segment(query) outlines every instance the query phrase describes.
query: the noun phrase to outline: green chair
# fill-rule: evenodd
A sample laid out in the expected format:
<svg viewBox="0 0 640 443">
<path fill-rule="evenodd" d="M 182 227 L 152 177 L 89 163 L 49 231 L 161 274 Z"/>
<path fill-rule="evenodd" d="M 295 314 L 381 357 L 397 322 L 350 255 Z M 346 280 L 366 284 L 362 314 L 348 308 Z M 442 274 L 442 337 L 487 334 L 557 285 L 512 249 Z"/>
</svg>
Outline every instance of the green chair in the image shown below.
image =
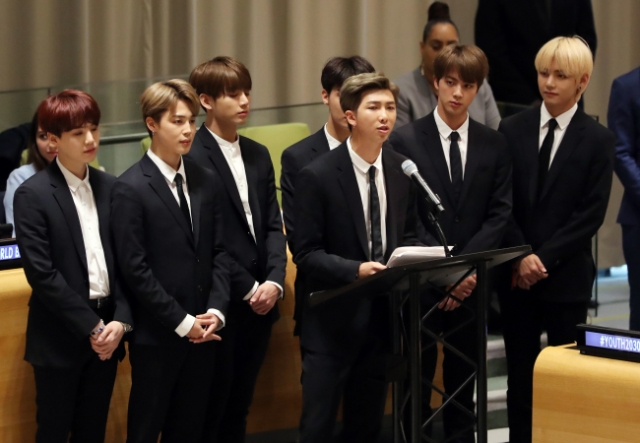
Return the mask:
<svg viewBox="0 0 640 443">
<path fill-rule="evenodd" d="M 281 206 L 281 192 L 279 187 L 281 172 L 281 157 L 284 150 L 295 143 L 309 136 L 310 132 L 308 125 L 304 123 L 287 123 L 281 124 L 241 128 L 237 131 L 241 135 L 251 139 L 266 146 L 269 151 L 274 168 L 278 202 Z"/>
<path fill-rule="evenodd" d="M 142 155 L 144 156 L 149 149 L 151 144 L 151 137 L 149 136 L 147 136 L 140 141 L 141 151 Z"/>
</svg>

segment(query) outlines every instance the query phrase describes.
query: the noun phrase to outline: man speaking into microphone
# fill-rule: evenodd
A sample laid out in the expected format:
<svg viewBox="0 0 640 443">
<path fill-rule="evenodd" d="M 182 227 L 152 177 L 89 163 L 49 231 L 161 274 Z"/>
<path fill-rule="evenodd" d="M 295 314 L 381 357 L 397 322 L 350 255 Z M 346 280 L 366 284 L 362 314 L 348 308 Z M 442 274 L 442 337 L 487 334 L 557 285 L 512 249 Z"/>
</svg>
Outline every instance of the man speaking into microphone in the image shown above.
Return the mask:
<svg viewBox="0 0 640 443">
<path fill-rule="evenodd" d="M 453 44 L 448 46 L 439 54 L 434 63 L 434 82 L 438 97 L 438 105 L 432 113 L 397 130 L 389 137 L 394 149 L 415 162 L 421 175 L 439 198 L 444 209 L 438 220 L 454 256 L 496 249 L 500 244 L 512 208 L 511 163 L 505 138 L 499 133 L 469 118 L 468 109 L 488 73 L 488 63 L 485 55 L 479 47 Z M 475 276 L 469 276 L 453 292 L 454 296 L 470 306 L 472 310 L 456 309 L 460 304 L 452 298 L 441 300 L 438 294 L 426 298 L 424 308 L 431 308 L 434 303 L 439 303 L 440 310 L 430 317 L 425 325 L 436 334 L 446 333 L 467 322 L 476 310 Z M 449 405 L 444 411 L 444 424 L 446 436 L 456 442 L 474 442 L 473 423 L 455 406 Z M 473 368 L 445 347 L 443 368 L 445 393 L 452 394 L 471 375 Z M 475 319 L 446 337 L 448 342 L 473 361 L 477 360 Z M 429 211 L 433 210 L 434 204 L 421 197 L 418 200 L 418 213 L 424 227 L 419 240 L 430 246 L 440 245 L 435 227 L 429 222 Z M 435 372 L 437 347 L 431 346 L 423 355 L 423 376 L 431 380 Z M 457 400 L 468 409 L 473 412 L 473 383 L 467 383 Z M 430 414 L 430 390 L 425 390 L 423 405 L 425 420 Z M 423 334 L 423 345 L 427 345 L 430 338 Z"/>
</svg>

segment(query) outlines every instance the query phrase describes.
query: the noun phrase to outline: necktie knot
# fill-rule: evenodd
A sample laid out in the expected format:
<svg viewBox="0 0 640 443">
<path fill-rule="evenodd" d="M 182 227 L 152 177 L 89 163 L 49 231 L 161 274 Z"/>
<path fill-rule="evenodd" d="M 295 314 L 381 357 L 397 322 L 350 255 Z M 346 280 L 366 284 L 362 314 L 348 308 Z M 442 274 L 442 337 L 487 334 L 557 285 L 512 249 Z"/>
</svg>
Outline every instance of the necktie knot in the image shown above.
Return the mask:
<svg viewBox="0 0 640 443">
<path fill-rule="evenodd" d="M 370 180 L 375 180 L 376 167 L 375 166 L 371 166 L 368 171 L 368 175 Z"/>
<path fill-rule="evenodd" d="M 548 127 L 550 132 L 555 130 L 558 125 L 557 120 L 553 118 L 551 119 L 550 119 L 548 123 Z"/>
<path fill-rule="evenodd" d="M 453 131 L 452 133 L 451 131 L 450 138 L 451 142 L 457 142 L 459 139 L 459 133 L 455 131 Z"/>
<path fill-rule="evenodd" d="M 177 173 L 174 179 L 175 182 L 178 187 L 182 187 L 183 182 L 183 178 L 181 174 L 179 173 Z"/>
</svg>

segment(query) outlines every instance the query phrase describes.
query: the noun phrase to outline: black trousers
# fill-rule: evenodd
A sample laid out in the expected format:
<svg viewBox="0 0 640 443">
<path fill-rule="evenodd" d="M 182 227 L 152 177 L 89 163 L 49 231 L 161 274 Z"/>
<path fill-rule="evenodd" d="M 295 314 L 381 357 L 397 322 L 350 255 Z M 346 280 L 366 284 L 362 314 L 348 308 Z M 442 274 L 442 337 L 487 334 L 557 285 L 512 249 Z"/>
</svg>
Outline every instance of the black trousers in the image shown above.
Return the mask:
<svg viewBox="0 0 640 443">
<path fill-rule="evenodd" d="M 129 351 L 132 373 L 132 384 L 128 412 L 127 443 L 156 443 L 161 432 L 163 443 L 197 442 L 201 434 L 212 380 L 214 376 L 215 341 L 178 347 L 167 347 L 130 344 Z"/>
<path fill-rule="evenodd" d="M 37 411 L 36 418 L 38 427 L 36 435 L 36 443 L 98 443 L 104 442 L 106 425 L 111 397 L 117 370 L 117 360 L 115 356 L 105 361 L 100 360 L 98 356 L 89 346 L 89 337 L 87 340 L 88 349 L 82 359 L 72 368 L 55 368 L 34 366 Z"/>
<path fill-rule="evenodd" d="M 381 364 L 384 354 L 388 349 L 388 343 L 379 340 L 373 335 L 357 352 L 347 354 L 338 352 L 334 355 L 322 354 L 306 349 L 302 349 L 302 375 L 303 407 L 300 425 L 300 443 L 332 443 L 340 400 L 343 404 L 343 426 L 339 441 L 346 443 L 377 443 L 381 430 L 388 384 L 381 375 Z"/>
<path fill-rule="evenodd" d="M 622 231 L 623 249 L 625 260 L 628 266 L 628 279 L 630 290 L 630 313 L 629 330 L 640 331 L 640 248 L 637 247 L 640 245 L 640 225 L 622 225 Z"/>
<path fill-rule="evenodd" d="M 517 289 L 513 291 L 501 291 L 499 297 L 504 328 L 504 336 L 508 370 L 508 383 L 507 400 L 510 443 L 530 443 L 532 439 L 532 415 L 533 375 L 535 362 L 541 350 L 540 337 L 543 330 L 547 331 L 549 346 L 555 346 L 573 343 L 576 339 L 576 325 L 587 321 L 588 301 L 564 303 L 539 300 L 528 291 Z"/>
<path fill-rule="evenodd" d="M 423 323 L 424 327 L 436 335 L 444 335 L 446 341 L 473 362 L 477 362 L 477 322 L 476 318 L 477 298 L 474 293 L 464 301 L 464 305 L 457 308 L 452 311 L 446 311 L 436 308 Z M 458 443 L 475 443 L 474 428 L 475 422 L 473 417 L 466 414 L 456 405 L 448 404 L 442 412 L 445 435 L 448 441 Z M 448 347 L 444 347 L 443 374 L 444 389 L 446 394 L 451 394 L 458 390 L 471 376 L 474 370 L 474 366 L 453 352 Z M 437 347 L 433 338 L 423 331 L 421 336 L 422 344 L 422 373 L 424 379 L 433 381 L 436 372 L 437 356 Z M 463 387 L 456 396 L 456 401 L 473 414 L 476 405 L 473 400 L 475 384 L 472 380 Z M 422 402 L 423 422 L 432 416 L 432 411 L 430 406 L 432 390 L 423 384 Z M 440 302 L 442 295 L 434 292 L 429 292 L 423 295 L 422 304 L 422 314 L 425 315 L 433 305 Z M 410 409 L 405 416 L 405 430 L 410 430 Z M 431 431 L 431 425 L 424 430 L 428 435 Z"/>
<path fill-rule="evenodd" d="M 260 368 L 265 358 L 272 329 L 273 315 L 257 315 L 246 302 L 230 303 L 226 327 L 220 331 L 222 341 L 217 344 L 215 368 L 215 377 L 211 386 L 203 434 L 201 443 L 243 443 L 245 439 L 247 418 Z"/>
</svg>

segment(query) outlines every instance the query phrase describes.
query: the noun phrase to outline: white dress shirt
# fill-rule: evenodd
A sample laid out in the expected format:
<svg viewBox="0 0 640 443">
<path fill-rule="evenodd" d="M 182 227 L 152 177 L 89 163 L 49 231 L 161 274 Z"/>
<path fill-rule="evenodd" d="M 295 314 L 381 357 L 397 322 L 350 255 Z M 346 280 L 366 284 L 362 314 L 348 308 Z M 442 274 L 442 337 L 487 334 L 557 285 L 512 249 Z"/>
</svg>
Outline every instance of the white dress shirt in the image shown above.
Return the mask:
<svg viewBox="0 0 640 443">
<path fill-rule="evenodd" d="M 332 150 L 336 148 L 342 144 L 339 140 L 330 135 L 327 129 L 327 124 L 325 124 L 324 127 L 324 132 L 328 142 L 330 150 Z"/>
<path fill-rule="evenodd" d="M 231 143 L 220 137 L 207 127 L 206 128 L 218 143 L 232 173 L 240 198 L 250 231 L 255 241 L 256 241 L 253 219 L 249 201 L 249 193 L 247 177 L 240 146 L 239 136 L 236 135 L 236 140 Z M 260 284 L 256 281 L 251 289 L 243 298 L 243 300 L 249 300 L 255 293 Z M 277 287 L 279 291 L 279 298 L 283 297 L 283 290 L 282 286 L 272 281 L 266 281 Z"/>
<path fill-rule="evenodd" d="M 554 132 L 554 140 L 550 155 L 549 168 L 557 152 L 559 146 L 566 132 L 566 129 L 574 116 L 578 108 L 577 102 L 573 107 L 556 117 L 555 118 L 557 125 Z M 541 106 L 540 132 L 539 137 L 539 151 L 541 148 L 544 140 L 548 132 L 549 126 L 549 121 L 553 118 L 548 111 L 544 103 Z"/>
<path fill-rule="evenodd" d="M 449 171 L 450 179 L 451 177 L 450 152 L 451 139 L 450 136 L 454 130 L 450 128 L 438 114 L 438 107 L 434 111 L 434 116 L 437 128 L 439 133 L 442 146 Z M 462 165 L 462 171 L 463 179 L 465 174 L 468 145 L 469 115 L 467 113 L 467 117 L 465 121 L 455 132 L 458 132 L 459 136 L 458 141 Z"/>
<path fill-rule="evenodd" d="M 375 181 L 380 205 L 380 220 L 381 224 L 380 229 L 382 240 L 383 255 L 386 251 L 387 242 L 386 235 L 386 218 L 387 206 L 386 191 L 381 152 L 373 164 L 368 163 L 353 150 L 351 143 L 351 136 L 347 140 L 348 151 L 352 162 L 361 198 L 365 220 L 367 235 L 370 260 L 372 255 L 371 226 L 369 202 L 370 189 L 369 182 L 369 168 L 374 165 L 376 169 Z"/>
<path fill-rule="evenodd" d="M 182 185 L 185 198 L 189 207 L 189 213 L 191 217 L 191 207 L 188 188 L 188 181 L 184 167 L 184 163 L 181 158 L 179 167 L 177 171 L 170 166 L 161 159 L 150 149 L 146 152 L 148 156 L 158 168 L 162 174 L 176 201 L 180 206 L 178 191 L 175 181 L 176 174 L 180 173 L 184 179 Z M 187 335 L 193 326 L 196 320 L 194 316 L 187 314 L 183 320 L 174 331 L 180 336 L 183 337 Z M 220 324 L 218 330 L 225 326 L 225 317 L 222 312 L 216 309 L 210 309 L 206 312 L 212 313 L 220 319 Z"/>
<path fill-rule="evenodd" d="M 89 284 L 89 299 L 97 299 L 107 297 L 110 293 L 108 269 L 101 240 L 98 214 L 94 196 L 89 180 L 89 170 L 87 166 L 85 178 L 80 179 L 72 173 L 56 158 L 57 163 L 69 187 L 79 218 L 86 255 Z"/>
</svg>

